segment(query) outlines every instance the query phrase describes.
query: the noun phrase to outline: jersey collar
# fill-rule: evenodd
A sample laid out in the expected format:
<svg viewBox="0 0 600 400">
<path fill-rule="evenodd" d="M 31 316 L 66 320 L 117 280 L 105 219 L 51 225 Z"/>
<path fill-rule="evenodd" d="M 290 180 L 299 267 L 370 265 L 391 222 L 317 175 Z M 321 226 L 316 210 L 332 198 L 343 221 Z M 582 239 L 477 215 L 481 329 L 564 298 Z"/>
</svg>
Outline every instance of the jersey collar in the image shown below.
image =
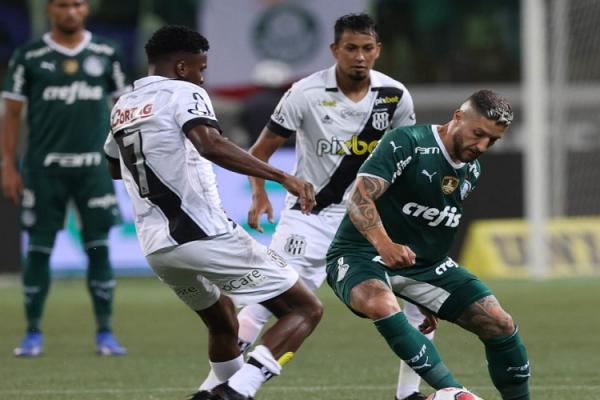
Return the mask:
<svg viewBox="0 0 600 400">
<path fill-rule="evenodd" d="M 438 125 L 431 125 L 431 129 L 433 133 L 435 139 L 444 156 L 447 161 L 454 169 L 458 169 L 462 168 L 465 164 L 464 162 L 460 162 L 458 163 L 452 160 L 449 154 L 448 153 L 446 148 L 439 135 L 438 130 Z"/>
<path fill-rule="evenodd" d="M 133 85 L 133 89 L 136 90 L 153 83 L 170 80 L 174 80 L 174 79 L 156 75 L 151 75 L 139 79 L 134 81 Z"/>
<path fill-rule="evenodd" d="M 84 37 L 80 44 L 76 47 L 71 49 L 61 45 L 54 41 L 51 37 L 50 32 L 43 34 L 43 40 L 49 47 L 58 52 L 71 57 L 75 56 L 88 46 L 91 40 L 92 34 L 87 29 L 84 33 Z"/>
<path fill-rule="evenodd" d="M 325 91 L 340 91 L 337 84 L 336 73 L 336 63 L 333 66 L 326 70 L 325 83 Z M 369 73 L 370 75 L 370 90 L 373 91 L 377 90 L 383 86 L 378 76 L 374 72 L 372 69 Z"/>
</svg>

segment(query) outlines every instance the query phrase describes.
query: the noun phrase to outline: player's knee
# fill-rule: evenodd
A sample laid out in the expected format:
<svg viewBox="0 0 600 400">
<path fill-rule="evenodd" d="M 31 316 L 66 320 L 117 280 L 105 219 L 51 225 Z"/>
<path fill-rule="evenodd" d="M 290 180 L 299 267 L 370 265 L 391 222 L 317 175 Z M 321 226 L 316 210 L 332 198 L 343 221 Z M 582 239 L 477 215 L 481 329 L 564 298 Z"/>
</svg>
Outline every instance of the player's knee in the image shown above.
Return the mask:
<svg viewBox="0 0 600 400">
<path fill-rule="evenodd" d="M 372 320 L 378 320 L 387 317 L 400 311 L 401 310 L 395 298 L 389 298 L 389 296 L 385 296 L 381 297 L 376 297 L 365 299 L 362 304 L 360 312 L 365 315 Z"/>
<path fill-rule="evenodd" d="M 489 339 L 497 337 L 502 337 L 509 336 L 513 334 L 515 330 L 515 325 L 512 318 L 508 313 L 502 311 L 495 314 L 492 319 L 490 319 L 479 325 L 478 333 L 480 337 L 485 339 Z"/>
<path fill-rule="evenodd" d="M 321 302 L 316 296 L 311 294 L 311 295 L 304 305 L 302 312 L 303 315 L 309 324 L 314 327 L 319 323 L 322 317 L 323 313 L 323 307 Z"/>
</svg>

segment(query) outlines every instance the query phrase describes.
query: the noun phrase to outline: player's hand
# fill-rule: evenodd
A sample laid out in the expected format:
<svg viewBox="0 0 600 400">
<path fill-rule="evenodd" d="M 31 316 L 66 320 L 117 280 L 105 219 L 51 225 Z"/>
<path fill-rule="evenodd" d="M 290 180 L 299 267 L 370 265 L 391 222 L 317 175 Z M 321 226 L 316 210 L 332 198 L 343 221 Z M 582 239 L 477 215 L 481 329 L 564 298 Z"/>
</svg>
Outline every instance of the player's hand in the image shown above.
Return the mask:
<svg viewBox="0 0 600 400">
<path fill-rule="evenodd" d="M 273 209 L 271 203 L 265 190 L 261 190 L 252 195 L 252 203 L 250 208 L 248 212 L 248 222 L 249 226 L 259 232 L 264 233 L 264 229 L 260 224 L 260 218 L 262 214 L 266 214 L 268 222 L 272 224 L 274 222 L 273 217 Z"/>
<path fill-rule="evenodd" d="M 422 323 L 418 326 L 420 332 L 424 334 L 428 334 L 434 331 L 437 327 L 439 322 L 439 318 L 427 309 L 418 305 L 419 310 L 425 318 Z"/>
<path fill-rule="evenodd" d="M 286 174 L 285 179 L 281 183 L 288 192 L 298 197 L 302 213 L 309 215 L 316 204 L 314 188 L 312 184 L 306 181 L 292 175 Z"/>
<path fill-rule="evenodd" d="M 10 163 L 5 162 L 2 167 L 2 188 L 4 196 L 18 205 L 20 201 L 22 192 L 22 183 L 21 176 L 15 167 Z"/>
<path fill-rule="evenodd" d="M 415 264 L 416 256 L 414 252 L 407 246 L 391 242 L 388 242 L 382 245 L 376 247 L 382 261 L 387 266 L 392 269 L 396 269 L 409 267 Z"/>
</svg>

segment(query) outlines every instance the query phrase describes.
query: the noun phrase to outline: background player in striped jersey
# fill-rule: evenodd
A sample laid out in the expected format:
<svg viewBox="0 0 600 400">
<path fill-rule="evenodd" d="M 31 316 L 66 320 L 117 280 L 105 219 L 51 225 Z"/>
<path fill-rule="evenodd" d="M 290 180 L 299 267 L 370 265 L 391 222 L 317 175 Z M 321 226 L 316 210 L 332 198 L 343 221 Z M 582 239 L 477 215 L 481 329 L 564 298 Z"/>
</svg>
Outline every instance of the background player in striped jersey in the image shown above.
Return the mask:
<svg viewBox="0 0 600 400">
<path fill-rule="evenodd" d="M 213 162 L 230 170 L 279 182 L 289 191 L 298 197 L 301 211 L 308 214 L 315 204 L 313 185 L 304 180 L 283 172 L 252 156 L 223 137 L 208 94 L 200 87 L 207 64 L 208 41 L 198 33 L 181 26 L 166 26 L 155 32 L 146 45 L 149 67 L 149 76 L 136 81 L 132 92 L 121 97 L 113 109 L 111 130 L 105 145 L 112 177 L 123 179 L 133 205 L 137 233 L 145 256 L 156 274 L 193 310 L 202 318 L 209 331 L 209 358 L 212 369 L 222 384 L 211 388 L 202 387 L 192 399 L 250 399 L 267 379 L 280 373 L 282 367 L 293 355 L 320 320 L 322 310 L 319 301 L 298 278 L 298 274 L 275 252 L 257 243 L 238 225 L 227 217 L 222 207 L 212 166 Z M 237 342 L 238 325 L 232 300 L 238 305 L 261 303 L 279 317 L 277 321 L 263 336 L 261 344 L 253 350 L 245 364 Z"/>
<path fill-rule="evenodd" d="M 334 41 L 330 47 L 337 64 L 332 67 L 315 73 L 295 83 L 283 97 L 250 153 L 266 162 L 291 134 L 296 133 L 296 163 L 293 174 L 315 184 L 317 204 L 310 216 L 301 215 L 296 197 L 287 195 L 285 209 L 282 213 L 270 246 L 285 257 L 298 272 L 310 289 L 315 290 L 321 285 L 325 277 L 326 251 L 342 219 L 350 187 L 362 162 L 366 159 L 386 130 L 416 123 L 411 95 L 403 84 L 372 69 L 380 53 L 381 47 L 373 20 L 366 14 L 352 14 L 339 17 L 334 26 Z M 243 309 L 239 314 L 241 347 L 246 348 L 256 339 L 271 314 L 258 304 Z M 251 178 L 253 201 L 248 218 L 250 226 L 262 231 L 258 220 L 264 212 L 272 222 L 273 212 L 261 179 Z M 424 399 L 419 390 L 420 377 L 402 362 L 396 396 L 399 399 Z M 423 322 L 423 316 L 414 305 L 407 304 L 406 309 L 412 323 L 417 326 Z M 206 384 L 210 385 L 213 378 L 209 375 Z"/>
<path fill-rule="evenodd" d="M 67 204 L 70 200 L 76 205 L 82 228 L 82 239 L 89 262 L 87 272 L 87 285 L 91 296 L 97 325 L 96 350 L 100 355 L 119 355 L 127 353 L 111 333 L 113 294 L 115 283 L 108 253 L 107 241 L 109 230 L 120 218 L 112 181 L 106 172 L 106 163 L 102 154 L 102 147 L 109 124 L 108 95 L 116 97 L 128 89 L 117 49 L 113 43 L 86 30 L 83 24 L 89 12 L 87 0 L 48 0 L 47 11 L 52 29 L 41 38 L 18 48 L 13 55 L 7 72 L 3 94 L 5 109 L 2 131 L 2 187 L 4 196 L 22 205 L 22 223 L 29 235 L 29 246 L 22 274 L 27 322 L 27 334 L 13 353 L 17 356 L 37 356 L 42 352 L 43 338 L 40 325 L 51 278 L 49 262 L 57 231 L 63 228 Z M 16 155 L 22 110 L 27 107 L 28 142 L 26 151 L 18 169 Z"/>
<path fill-rule="evenodd" d="M 418 125 L 394 129 L 386 134 L 370 157 L 361 167 L 348 204 L 348 211 L 327 253 L 327 281 L 339 298 L 357 315 L 371 320 L 397 356 L 401 358 L 435 389 L 446 387 L 463 387 L 453 377 L 442 361 L 433 344 L 408 323 L 397 301 L 396 296 L 408 299 L 440 317 L 476 334 L 483 343 L 489 372 L 495 386 L 505 400 L 529 400 L 529 360 L 517 328 L 510 315 L 504 311 L 490 289 L 474 275 L 447 256 L 463 212 L 463 201 L 474 188 L 481 172 L 477 158 L 503 137 L 513 118 L 512 109 L 506 99 L 489 90 L 481 90 L 469 97 L 453 115 L 452 120 L 442 125 Z"/>
</svg>

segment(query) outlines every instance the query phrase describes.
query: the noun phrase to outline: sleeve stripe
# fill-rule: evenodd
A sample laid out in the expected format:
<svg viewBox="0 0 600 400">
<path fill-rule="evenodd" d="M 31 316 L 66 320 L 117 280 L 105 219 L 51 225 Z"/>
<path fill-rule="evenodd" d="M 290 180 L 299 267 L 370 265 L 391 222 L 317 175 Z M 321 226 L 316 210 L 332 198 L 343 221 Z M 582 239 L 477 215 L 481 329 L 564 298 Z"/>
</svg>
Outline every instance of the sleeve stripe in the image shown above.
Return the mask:
<svg viewBox="0 0 600 400">
<path fill-rule="evenodd" d="M 268 123 L 267 124 L 267 128 L 270 130 L 275 134 L 281 136 L 285 138 L 289 138 L 296 131 L 288 129 L 282 126 L 271 119 L 270 119 Z"/>
<path fill-rule="evenodd" d="M 28 97 L 20 94 L 5 91 L 3 92 L 2 93 L 2 98 L 5 98 L 18 101 L 23 101 L 23 102 L 27 101 Z"/>
<path fill-rule="evenodd" d="M 216 120 L 207 118 L 195 118 L 185 122 L 182 128 L 183 132 L 187 135 L 191 129 L 199 125 L 204 125 L 212 127 L 216 129 L 222 134 L 222 129 Z"/>
</svg>

